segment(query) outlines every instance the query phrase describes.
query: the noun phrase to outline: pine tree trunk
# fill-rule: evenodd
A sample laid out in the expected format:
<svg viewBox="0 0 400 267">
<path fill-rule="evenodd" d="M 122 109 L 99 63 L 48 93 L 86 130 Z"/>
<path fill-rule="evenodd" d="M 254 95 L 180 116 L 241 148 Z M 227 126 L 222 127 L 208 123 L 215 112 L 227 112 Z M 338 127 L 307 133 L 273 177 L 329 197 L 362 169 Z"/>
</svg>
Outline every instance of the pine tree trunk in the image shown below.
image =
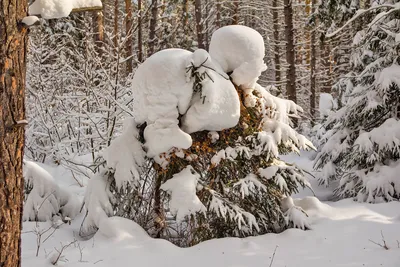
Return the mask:
<svg viewBox="0 0 400 267">
<path fill-rule="evenodd" d="M 96 11 L 98 12 L 93 12 L 92 22 L 94 26 L 94 33 L 95 31 L 94 39 L 98 47 L 100 46 L 104 39 L 104 19 L 103 12 L 101 11 Z"/>
<path fill-rule="evenodd" d="M 197 38 L 198 44 L 198 48 L 203 49 L 205 49 L 203 35 L 202 15 L 201 13 L 202 11 L 201 4 L 201 0 L 195 0 L 195 12 L 196 26 Z"/>
<path fill-rule="evenodd" d="M 235 0 L 234 3 L 233 14 L 232 18 L 233 20 L 232 24 L 234 25 L 238 25 L 239 23 L 239 0 Z"/>
<path fill-rule="evenodd" d="M 273 4 L 272 2 L 273 7 L 272 11 L 273 21 L 273 26 L 274 46 L 275 76 L 275 81 L 278 85 L 281 81 L 281 72 L 280 67 L 281 64 L 280 59 L 279 34 L 280 34 L 279 29 L 279 24 L 278 15 L 279 17 L 278 8 L 278 0 L 273 0 Z"/>
<path fill-rule="evenodd" d="M 289 99 L 295 102 L 297 101 L 296 92 L 296 82 L 295 59 L 294 41 L 293 26 L 293 15 L 292 0 L 284 0 L 284 5 L 285 27 L 286 51 L 286 59 L 288 66 L 286 81 L 286 91 Z"/>
<path fill-rule="evenodd" d="M 27 1 L 9 0 L 0 0 L 0 119 L 1 120 L 0 127 L 0 267 L 17 267 L 21 265 L 21 223 L 23 196 L 23 186 L 22 167 L 24 140 L 24 124 L 20 121 L 25 119 L 25 106 L 24 108 L 25 92 L 26 53 L 27 39 L 27 29 L 18 23 L 27 15 Z"/>
<path fill-rule="evenodd" d="M 311 55 L 310 64 L 310 93 L 311 91 L 310 100 L 310 113 L 312 117 L 312 120 L 315 120 L 315 116 L 316 94 L 316 74 L 315 76 L 316 64 L 316 25 L 313 26 L 311 30 L 311 39 L 310 37 L 311 48 L 310 57 Z M 317 6 L 316 0 L 312 0 L 312 14 L 314 14 L 316 10 L 316 4 Z"/>
<path fill-rule="evenodd" d="M 117 49 L 118 43 L 118 10 L 119 2 L 118 0 L 114 0 L 114 33 L 113 31 L 114 36 L 113 40 L 114 46 L 115 51 L 118 51 L 118 47 Z"/>
<path fill-rule="evenodd" d="M 148 55 L 146 56 L 150 57 L 154 52 L 155 47 L 155 43 L 156 33 L 155 35 L 157 22 L 158 12 L 158 1 L 156 0 L 152 0 L 152 14 L 150 22 L 149 35 L 149 44 Z"/>
<path fill-rule="evenodd" d="M 221 4 L 219 0 L 218 1 L 216 5 L 216 27 L 219 28 L 221 27 Z"/>
<path fill-rule="evenodd" d="M 137 57 L 139 62 L 142 62 L 143 60 L 143 50 L 142 31 L 142 0 L 138 0 L 137 2 L 138 14 L 138 52 Z"/>
<path fill-rule="evenodd" d="M 207 19 L 205 19 L 205 29 L 203 30 L 204 32 L 205 45 L 205 49 L 208 50 L 209 48 L 209 20 Z M 207 15 L 211 12 L 210 11 L 208 0 L 205 0 L 205 5 L 206 11 L 205 11 Z"/>
<path fill-rule="evenodd" d="M 132 49 L 133 40 L 132 25 L 132 0 L 125 0 L 126 16 L 125 26 L 126 36 L 127 39 L 125 48 L 126 50 L 127 63 L 126 67 L 127 73 L 132 73 L 133 68 Z"/>
</svg>

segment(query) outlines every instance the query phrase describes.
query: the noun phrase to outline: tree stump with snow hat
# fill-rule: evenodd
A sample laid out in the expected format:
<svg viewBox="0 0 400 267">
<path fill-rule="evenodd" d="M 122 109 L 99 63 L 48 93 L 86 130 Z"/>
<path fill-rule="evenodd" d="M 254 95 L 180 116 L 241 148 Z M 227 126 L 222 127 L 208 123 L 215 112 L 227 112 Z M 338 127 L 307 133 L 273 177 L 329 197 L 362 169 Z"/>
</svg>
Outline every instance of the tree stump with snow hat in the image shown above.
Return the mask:
<svg viewBox="0 0 400 267">
<path fill-rule="evenodd" d="M 199 49 L 193 53 L 179 49 L 168 49 L 154 54 L 139 67 L 133 80 L 135 122 L 146 126 L 143 131 L 144 143 L 139 142 L 139 130 L 131 125 L 115 140 L 104 154 L 109 170 L 113 174 L 114 192 L 134 188 L 131 192 L 152 188 L 148 196 L 149 209 L 145 210 L 147 219 L 151 209 L 151 219 L 141 224 L 152 236 L 167 239 L 181 246 L 190 246 L 211 238 L 228 237 L 242 237 L 272 232 L 279 232 L 293 225 L 287 213 L 280 206 L 281 199 L 297 191 L 298 186 L 308 186 L 301 169 L 279 159 L 279 154 L 313 148 L 312 144 L 303 136 L 295 132 L 290 126 L 289 115 L 296 115 L 302 109 L 291 101 L 280 99 L 271 95 L 267 89 L 257 84 L 258 77 L 265 68 L 264 59 L 264 44 L 259 33 L 249 28 L 237 25 L 224 27 L 214 33 L 209 52 Z M 224 41 L 232 46 L 231 53 L 223 50 L 228 47 L 215 45 Z M 120 201 L 118 206 L 129 206 L 118 195 L 110 201 Z M 143 211 L 138 204 L 135 214 L 139 214 Z M 232 55 L 240 61 L 225 58 Z M 105 211 L 106 215 L 113 216 L 112 212 Z M 127 217 L 137 221 L 138 217 Z M 107 178 L 97 177 L 106 182 Z M 226 72 L 232 72 L 230 78 Z M 150 178 L 148 172 L 154 173 Z"/>
</svg>

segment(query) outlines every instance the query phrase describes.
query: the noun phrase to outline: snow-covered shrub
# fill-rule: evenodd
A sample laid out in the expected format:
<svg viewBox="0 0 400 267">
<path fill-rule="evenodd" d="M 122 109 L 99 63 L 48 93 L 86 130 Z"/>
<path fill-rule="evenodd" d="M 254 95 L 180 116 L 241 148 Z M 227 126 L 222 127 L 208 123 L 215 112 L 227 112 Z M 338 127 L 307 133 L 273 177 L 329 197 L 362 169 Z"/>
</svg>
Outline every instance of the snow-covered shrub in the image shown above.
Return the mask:
<svg viewBox="0 0 400 267">
<path fill-rule="evenodd" d="M 24 191 L 25 196 L 24 199 L 23 220 L 38 221 L 44 221 L 51 220 L 54 215 L 60 215 L 64 218 L 68 217 L 72 219 L 76 217 L 81 207 L 81 203 L 77 197 L 65 189 L 58 186 L 51 174 L 34 162 L 30 161 L 24 161 L 24 171 L 23 173 L 25 182 Z"/>
<path fill-rule="evenodd" d="M 118 137 L 104 153 L 108 169 L 96 181 L 102 185 L 94 190 L 90 185 L 85 199 L 89 217 L 94 218 L 86 224 L 96 229 L 101 223 L 102 217 L 117 215 L 135 220 L 152 236 L 168 239 L 182 246 L 193 245 L 212 238 L 233 236 L 242 237 L 272 232 L 279 232 L 289 227 L 308 228 L 305 214 L 293 206 L 286 210 L 281 209 L 281 200 L 297 191 L 298 186 L 309 186 L 300 168 L 280 160 L 278 155 L 314 147 L 311 143 L 291 127 L 291 117 L 296 117 L 303 110 L 293 102 L 275 97 L 265 88 L 255 83 L 264 67 L 264 44 L 260 35 L 253 30 L 242 26 L 229 26 L 227 30 L 218 30 L 218 38 L 212 39 L 239 40 L 228 43 L 235 53 L 219 54 L 218 60 L 203 50 L 198 50 L 193 53 L 179 49 L 164 50 L 153 55 L 138 68 L 133 83 L 135 119 L 138 125 L 133 124 Z M 223 67 L 219 66 L 224 58 L 229 64 Z M 260 68 L 254 69 L 250 64 L 257 63 Z M 98 197 L 92 195 L 103 188 Z M 212 40 L 213 51 L 218 51 Z M 96 215 L 96 209 L 100 209 L 100 216 Z"/>
<path fill-rule="evenodd" d="M 325 142 L 315 162 L 315 167 L 322 171 L 324 182 L 328 182 L 333 179 L 339 179 L 339 186 L 336 191 L 337 197 L 355 197 L 359 201 L 376 202 L 400 199 L 400 180 L 396 172 L 400 156 L 400 123 L 399 119 L 400 67 L 399 48 L 400 20 L 398 19 L 399 11 L 395 9 L 390 12 L 379 13 L 366 30 L 356 35 L 354 44 L 357 46 L 351 56 L 351 75 L 341 83 L 348 84 L 349 89 L 346 94 L 345 106 L 328 116 L 325 126 L 328 130 L 325 135 Z"/>
</svg>

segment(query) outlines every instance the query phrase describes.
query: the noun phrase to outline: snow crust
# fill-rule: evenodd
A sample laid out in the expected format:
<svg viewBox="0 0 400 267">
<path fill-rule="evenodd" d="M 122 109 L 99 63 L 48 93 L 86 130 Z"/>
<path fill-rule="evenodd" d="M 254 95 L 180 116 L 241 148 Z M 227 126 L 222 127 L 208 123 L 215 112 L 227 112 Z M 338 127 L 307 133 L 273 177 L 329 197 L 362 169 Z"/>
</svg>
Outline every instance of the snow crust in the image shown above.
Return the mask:
<svg viewBox="0 0 400 267">
<path fill-rule="evenodd" d="M 264 41 L 261 35 L 253 29 L 242 25 L 231 25 L 220 28 L 212 34 L 209 51 L 213 60 L 217 62 L 225 73 L 233 72 L 231 76 L 235 84 L 239 86 L 241 85 L 246 88 L 253 88 L 262 72 L 266 70 L 267 68 L 263 60 L 265 55 Z"/>
<path fill-rule="evenodd" d="M 67 17 L 71 12 L 74 8 L 91 7 L 102 7 L 102 3 L 101 0 L 37 0 L 29 6 L 29 15 L 41 15 L 42 18 L 49 19 Z"/>
<path fill-rule="evenodd" d="M 197 196 L 196 191 L 197 183 L 200 176 L 191 166 L 188 166 L 180 172 L 176 174 L 169 180 L 162 184 L 160 188 L 168 193 L 171 197 L 169 205 L 171 213 L 176 216 L 177 223 L 183 221 L 186 216 L 193 214 L 197 212 L 205 212 L 206 208 Z"/>
<path fill-rule="evenodd" d="M 51 174 L 34 162 L 30 161 L 24 161 L 23 173 L 25 181 L 25 187 L 30 189 L 30 192 L 27 192 L 26 200 L 24 204 L 23 215 L 23 220 L 42 221 L 46 221 L 51 220 L 53 216 L 59 214 L 64 217 L 75 218 L 79 212 L 81 202 L 71 193 L 64 188 L 58 186 Z"/>
</svg>

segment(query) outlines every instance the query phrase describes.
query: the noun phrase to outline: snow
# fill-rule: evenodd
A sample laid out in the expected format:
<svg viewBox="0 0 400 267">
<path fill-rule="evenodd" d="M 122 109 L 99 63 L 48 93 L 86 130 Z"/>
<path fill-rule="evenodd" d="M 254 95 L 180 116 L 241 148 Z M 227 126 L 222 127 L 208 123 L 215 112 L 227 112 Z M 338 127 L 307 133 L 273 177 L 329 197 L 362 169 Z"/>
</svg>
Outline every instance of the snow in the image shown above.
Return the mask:
<svg viewBox="0 0 400 267">
<path fill-rule="evenodd" d="M 332 95 L 328 93 L 320 93 L 319 104 L 319 110 L 321 118 L 322 118 L 329 115 L 331 112 L 332 111 L 337 108 L 337 105 L 334 100 Z"/>
<path fill-rule="evenodd" d="M 35 16 L 29 16 L 25 17 L 22 19 L 22 23 L 27 24 L 25 25 L 30 26 L 34 24 L 38 21 L 39 21 L 39 18 Z"/>
<path fill-rule="evenodd" d="M 241 85 L 245 88 L 253 88 L 262 72 L 266 70 L 267 68 L 263 60 L 265 53 L 264 41 L 261 35 L 255 30 L 245 26 L 239 25 L 231 25 L 220 28 L 212 34 L 209 50 L 212 59 L 219 64 L 224 72 L 227 73 L 232 72 L 231 76 L 234 83 L 239 86 Z"/>
<path fill-rule="evenodd" d="M 145 145 L 147 149 L 147 156 L 153 157 L 169 150 L 173 147 L 187 149 L 192 145 L 192 138 L 178 127 L 178 118 L 180 114 L 185 114 L 189 106 L 193 92 L 193 81 L 186 77 L 186 69 L 192 60 L 193 53 L 182 49 L 166 49 L 154 54 L 141 64 L 135 73 L 132 83 L 134 102 L 133 107 L 135 120 L 139 125 L 147 121 L 147 126 L 144 131 Z"/>
<path fill-rule="evenodd" d="M 388 90 L 391 85 L 396 84 L 399 88 L 400 86 L 400 67 L 398 64 L 394 64 L 386 68 L 382 69 L 382 71 L 376 73 L 376 80 L 375 82 L 377 86 L 382 88 Z"/>
<path fill-rule="evenodd" d="M 58 186 L 55 180 L 51 174 L 34 162 L 26 160 L 24 160 L 23 174 L 25 182 L 25 188 L 31 188 L 30 192 L 27 192 L 28 194 L 24 203 L 23 220 L 31 220 L 46 221 L 51 219 L 55 215 L 60 214 L 64 217 L 68 217 L 75 218 L 79 212 L 81 202 L 77 199 L 67 190 Z"/>
<path fill-rule="evenodd" d="M 59 265 L 77 267 L 91 265 L 103 267 L 114 266 L 127 266 L 133 263 L 139 266 L 165 266 L 184 267 L 189 264 L 193 267 L 207 266 L 211 267 L 227 266 L 260 267 L 269 266 L 275 248 L 276 252 L 272 266 L 277 267 L 298 267 L 377 266 L 396 267 L 400 265 L 400 249 L 397 243 L 400 238 L 400 202 L 395 202 L 376 204 L 360 203 L 347 199 L 336 202 L 322 201 L 310 195 L 311 191 L 307 189 L 292 197 L 291 203 L 298 208 L 296 212 L 298 216 L 301 208 L 306 213 L 311 230 L 290 229 L 278 234 L 270 234 L 246 238 L 224 238 L 207 241 L 190 248 L 179 248 L 162 239 L 153 239 L 133 221 L 117 217 L 103 219 L 95 236 L 88 240 L 77 239 L 77 243 L 67 248 L 63 254 L 68 261 Z M 78 233 L 84 214 L 71 221 L 71 225 L 65 224 L 61 225 L 47 241 L 41 244 L 38 257 L 35 256 L 37 236 L 30 231 L 36 227 L 35 222 L 24 222 L 22 238 L 22 266 L 51 266 L 50 259 L 57 254 L 55 249 L 60 250 L 60 242 L 66 244 L 75 240 L 74 233 Z M 284 156 L 286 160 L 293 161 L 305 168 L 311 168 L 312 163 L 307 157 L 307 153 L 301 157 L 293 155 Z M 317 179 L 310 177 L 318 198 L 327 200 L 329 190 L 323 186 L 319 188 Z M 66 172 L 58 171 L 65 174 L 56 181 L 66 184 L 72 179 Z M 381 232 L 390 250 L 386 250 L 368 240 L 382 244 Z M 50 222 L 39 223 L 40 229 L 48 229 Z M 74 190 L 79 194 L 81 189 L 75 185 Z"/>
<path fill-rule="evenodd" d="M 250 174 L 245 177 L 246 178 L 241 179 L 232 186 L 235 187 L 240 187 L 239 191 L 244 199 L 246 195 L 247 196 L 250 195 L 250 191 L 254 192 L 251 194 L 255 194 L 258 191 L 262 191 L 267 192 L 267 188 L 260 182 L 255 174 Z"/>
<path fill-rule="evenodd" d="M 101 0 L 37 0 L 29 6 L 29 15 L 41 15 L 42 18 L 49 19 L 59 18 L 66 17 L 71 13 L 73 9 L 77 8 L 90 7 L 102 7 L 102 3 Z"/>
<path fill-rule="evenodd" d="M 196 195 L 197 180 L 201 177 L 194 170 L 191 166 L 188 166 L 180 172 L 176 174 L 169 180 L 162 184 L 160 188 L 168 193 L 171 197 L 169 205 L 171 213 L 176 217 L 177 222 L 181 222 L 185 217 L 198 212 L 205 212 L 206 208 Z"/>
<path fill-rule="evenodd" d="M 110 186 L 109 181 L 107 181 L 108 176 L 103 171 L 91 178 L 86 190 L 84 198 L 84 202 L 86 209 L 86 215 L 82 223 L 82 226 L 79 231 L 81 236 L 89 236 L 96 232 L 97 229 L 99 228 L 102 221 L 113 215 L 113 209 L 112 204 L 110 201 L 112 198 L 109 188 Z"/>
<path fill-rule="evenodd" d="M 207 51 L 200 49 L 192 53 L 182 49 L 167 49 L 156 53 L 149 58 L 139 67 L 134 76 L 132 83 L 134 99 L 134 117 L 138 124 L 146 122 L 147 126 L 144 131 L 145 145 L 148 157 L 156 157 L 163 153 L 169 153 L 172 148 L 181 149 L 186 149 L 191 146 L 192 140 L 189 133 L 205 130 L 218 131 L 233 127 L 238 123 L 240 115 L 240 104 L 238 95 L 233 85 L 220 66 L 213 61 Z M 178 119 L 179 115 L 184 115 L 181 119 L 181 128 Z"/>
<path fill-rule="evenodd" d="M 126 118 L 124 124 L 124 129 L 122 134 L 112 141 L 110 145 L 103 153 L 103 157 L 107 162 L 107 166 L 115 171 L 114 176 L 117 188 L 123 187 L 128 183 L 133 183 L 134 185 L 138 185 L 140 177 L 140 167 L 145 163 L 145 153 L 138 139 L 139 135 L 134 119 L 130 118 Z"/>
<path fill-rule="evenodd" d="M 214 63 L 210 56 L 205 50 L 199 49 L 194 52 L 192 62 L 194 66 L 199 68 L 195 71 L 204 78 L 201 83 L 202 87 L 201 92 L 194 93 L 189 109 L 182 119 L 182 128 L 185 132 L 190 133 L 204 130 L 215 131 L 219 131 L 233 127 L 238 123 L 240 115 L 240 104 L 239 97 L 236 90 L 228 77 L 218 65 Z"/>
</svg>

